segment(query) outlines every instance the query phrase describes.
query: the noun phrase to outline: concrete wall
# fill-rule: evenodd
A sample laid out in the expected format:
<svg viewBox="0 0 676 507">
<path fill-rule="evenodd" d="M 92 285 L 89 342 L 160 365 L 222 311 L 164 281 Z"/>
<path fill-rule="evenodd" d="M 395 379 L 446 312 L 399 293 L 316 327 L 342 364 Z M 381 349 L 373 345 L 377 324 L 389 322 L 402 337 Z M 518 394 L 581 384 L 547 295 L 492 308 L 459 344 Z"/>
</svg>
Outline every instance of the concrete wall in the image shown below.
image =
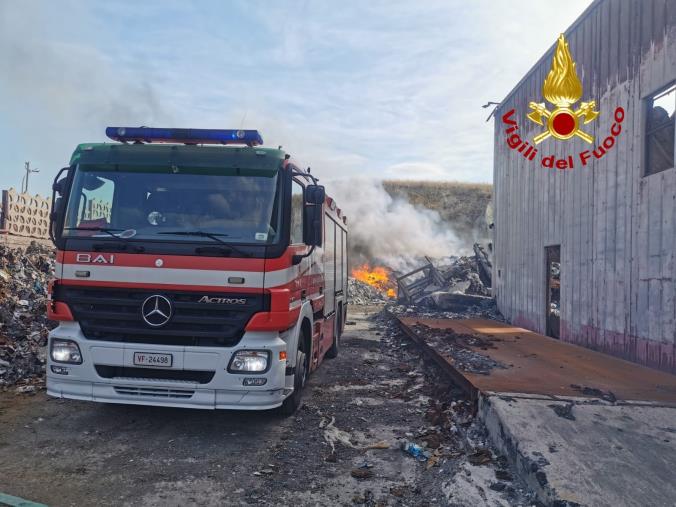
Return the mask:
<svg viewBox="0 0 676 507">
<path fill-rule="evenodd" d="M 2 196 L 0 232 L 12 235 L 45 240 L 49 238 L 49 216 L 51 208 L 51 198 L 42 198 L 41 196 L 18 192 L 14 189 L 2 190 Z"/>
<path fill-rule="evenodd" d="M 622 106 L 626 113 L 618 143 L 601 159 L 566 171 L 542 168 L 537 158 L 530 162 L 506 145 L 505 127 L 500 116 L 514 107 L 522 138 L 530 140 L 544 129 L 526 119 L 529 101 L 542 102 L 542 84 L 550 68 L 553 46 L 507 97 L 496 112 L 494 164 L 495 224 L 494 290 L 500 310 L 513 323 L 544 334 L 545 330 L 545 246 L 561 244 L 561 339 L 675 373 L 676 269 L 674 254 L 676 247 L 676 169 L 672 169 L 644 178 L 643 147 L 644 98 L 676 80 L 676 2 L 672 0 L 598 0 L 565 33 L 584 88 L 582 100 L 595 100 L 602 115 L 583 129 L 596 137 L 593 147 L 598 146 L 611 129 L 615 107 Z M 559 159 L 591 148 L 579 138 L 561 142 L 550 138 L 537 146 L 541 154 L 555 154 Z"/>
</svg>

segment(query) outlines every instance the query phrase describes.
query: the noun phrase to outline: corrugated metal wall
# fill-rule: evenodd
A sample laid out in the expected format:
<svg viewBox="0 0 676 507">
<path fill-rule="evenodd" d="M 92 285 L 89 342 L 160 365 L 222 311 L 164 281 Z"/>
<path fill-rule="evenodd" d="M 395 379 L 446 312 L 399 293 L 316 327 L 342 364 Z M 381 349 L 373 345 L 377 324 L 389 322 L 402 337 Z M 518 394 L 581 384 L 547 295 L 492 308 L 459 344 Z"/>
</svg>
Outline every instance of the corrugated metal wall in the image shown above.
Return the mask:
<svg viewBox="0 0 676 507">
<path fill-rule="evenodd" d="M 622 106 L 626 112 L 623 129 L 614 147 L 602 158 L 586 166 L 564 171 L 540 167 L 540 155 L 555 154 L 559 159 L 591 148 L 579 138 L 566 141 L 546 140 L 538 146 L 539 155 L 531 162 L 507 147 L 502 115 L 514 107 L 522 138 L 530 140 L 543 129 L 526 119 L 529 101 L 543 102 L 541 88 L 551 64 L 553 46 L 503 102 L 496 114 L 494 163 L 495 223 L 494 290 L 500 310 L 511 322 L 544 334 L 545 330 L 545 246 L 561 244 L 561 339 L 676 373 L 676 265 L 673 254 L 676 249 L 676 169 L 643 178 L 643 146 L 644 98 L 676 80 L 676 0 L 597 0 L 565 34 L 583 84 L 583 101 L 595 99 L 601 116 L 583 129 L 596 137 L 594 148 L 610 133 L 615 107 Z"/>
</svg>

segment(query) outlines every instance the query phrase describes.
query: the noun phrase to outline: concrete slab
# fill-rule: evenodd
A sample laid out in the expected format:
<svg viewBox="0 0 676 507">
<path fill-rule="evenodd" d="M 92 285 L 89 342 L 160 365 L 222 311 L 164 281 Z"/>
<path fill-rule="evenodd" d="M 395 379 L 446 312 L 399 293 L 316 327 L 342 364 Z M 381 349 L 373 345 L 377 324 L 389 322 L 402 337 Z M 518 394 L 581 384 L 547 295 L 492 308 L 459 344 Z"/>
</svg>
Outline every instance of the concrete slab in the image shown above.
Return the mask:
<svg viewBox="0 0 676 507">
<path fill-rule="evenodd" d="M 520 475 L 538 494 L 541 501 L 548 505 L 559 505 L 564 502 L 593 506 L 676 506 L 676 408 L 653 404 L 613 404 L 586 398 L 555 399 L 548 397 L 522 396 L 518 394 L 502 393 L 498 394 L 482 394 L 479 399 L 479 412 L 488 429 L 492 441 L 516 466 Z"/>
<path fill-rule="evenodd" d="M 676 506 L 676 376 L 651 369 L 502 323 L 481 319 L 434 319 L 400 318 L 402 329 L 428 353 L 458 385 L 469 392 L 476 401 L 479 416 L 487 427 L 491 441 L 514 465 L 519 475 L 535 492 L 545 505 L 632 506 Z M 499 364 L 484 373 L 472 372 L 462 365 L 467 361 L 466 350 Z"/>
</svg>

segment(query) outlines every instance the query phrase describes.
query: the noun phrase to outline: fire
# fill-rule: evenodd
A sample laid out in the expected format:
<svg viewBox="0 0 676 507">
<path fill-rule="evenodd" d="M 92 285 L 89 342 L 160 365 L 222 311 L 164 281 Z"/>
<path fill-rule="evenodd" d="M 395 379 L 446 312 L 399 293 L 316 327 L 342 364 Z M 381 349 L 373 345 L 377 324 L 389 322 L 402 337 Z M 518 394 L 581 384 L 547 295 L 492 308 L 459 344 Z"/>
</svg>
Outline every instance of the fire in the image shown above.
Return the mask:
<svg viewBox="0 0 676 507">
<path fill-rule="evenodd" d="M 550 71 L 543 84 L 543 95 L 549 102 L 560 107 L 568 107 L 579 100 L 582 95 L 582 85 L 576 73 L 575 64 L 573 60 L 563 34 L 561 34 L 558 40 L 557 46 Z"/>
<path fill-rule="evenodd" d="M 388 268 L 381 266 L 370 267 L 367 263 L 361 266 L 353 269 L 352 274 L 354 278 L 374 287 L 381 292 L 385 293 L 389 298 L 396 298 L 396 291 L 395 289 L 396 283 L 390 276 L 391 272 Z"/>
</svg>

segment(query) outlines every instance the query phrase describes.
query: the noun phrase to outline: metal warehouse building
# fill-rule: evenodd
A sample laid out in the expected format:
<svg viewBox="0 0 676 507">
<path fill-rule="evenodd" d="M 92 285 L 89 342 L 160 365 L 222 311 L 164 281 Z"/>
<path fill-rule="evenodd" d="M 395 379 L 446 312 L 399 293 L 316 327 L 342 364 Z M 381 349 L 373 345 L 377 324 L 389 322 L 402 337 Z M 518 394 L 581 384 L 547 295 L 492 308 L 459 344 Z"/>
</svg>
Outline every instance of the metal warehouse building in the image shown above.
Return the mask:
<svg viewBox="0 0 676 507">
<path fill-rule="evenodd" d="M 546 128 L 529 119 L 530 102 L 543 103 L 543 83 L 551 69 L 556 43 L 534 66 L 500 104 L 495 115 L 494 162 L 494 231 L 493 288 L 501 312 L 515 325 L 667 371 L 676 372 L 676 170 L 674 166 L 674 111 L 676 107 L 676 0 L 596 0 L 564 34 L 583 87 L 582 98 L 572 109 L 594 99 L 599 116 L 580 128 L 595 138 L 591 144 L 576 136 L 565 141 L 549 137 L 537 145 L 538 154 L 532 159 L 507 144 L 509 124 L 502 119 L 512 109 L 521 139 L 530 142 Z M 604 140 L 617 130 L 618 115 L 621 119 L 621 132 L 610 141 Z M 554 168 L 542 167 L 542 158 L 552 156 L 547 162 Z M 625 114 L 614 113 L 620 107 Z M 561 168 L 573 162 L 573 168 Z"/>
</svg>

